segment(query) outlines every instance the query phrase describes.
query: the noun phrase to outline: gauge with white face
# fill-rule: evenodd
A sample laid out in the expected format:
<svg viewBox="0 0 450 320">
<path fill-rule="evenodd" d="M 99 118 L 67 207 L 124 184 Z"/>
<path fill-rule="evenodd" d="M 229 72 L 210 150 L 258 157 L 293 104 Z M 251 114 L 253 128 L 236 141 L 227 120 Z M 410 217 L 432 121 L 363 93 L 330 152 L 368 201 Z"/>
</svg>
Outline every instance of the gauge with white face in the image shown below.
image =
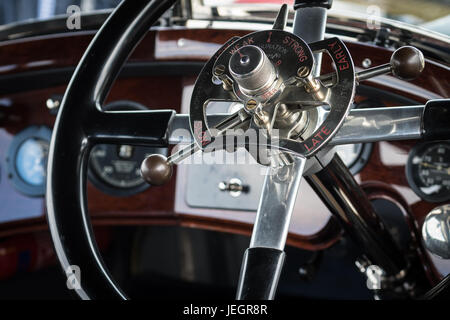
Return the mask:
<svg viewBox="0 0 450 320">
<path fill-rule="evenodd" d="M 407 175 L 408 181 L 413 190 L 423 199 L 430 202 L 441 202 L 450 200 L 450 142 L 437 142 L 433 143 L 423 143 L 415 146 L 411 151 L 408 159 L 407 168 Z"/>
<path fill-rule="evenodd" d="M 18 191 L 28 196 L 43 196 L 45 193 L 47 161 L 51 135 L 51 130 L 44 126 L 32 126 L 27 128 L 15 135 L 9 147 L 7 159 L 8 165 L 8 177 Z"/>
<path fill-rule="evenodd" d="M 46 168 L 49 146 L 49 142 L 45 140 L 37 138 L 30 138 L 21 144 L 18 150 L 16 158 L 16 165 L 19 176 L 27 183 L 34 186 L 44 185 L 46 177 Z"/>
</svg>

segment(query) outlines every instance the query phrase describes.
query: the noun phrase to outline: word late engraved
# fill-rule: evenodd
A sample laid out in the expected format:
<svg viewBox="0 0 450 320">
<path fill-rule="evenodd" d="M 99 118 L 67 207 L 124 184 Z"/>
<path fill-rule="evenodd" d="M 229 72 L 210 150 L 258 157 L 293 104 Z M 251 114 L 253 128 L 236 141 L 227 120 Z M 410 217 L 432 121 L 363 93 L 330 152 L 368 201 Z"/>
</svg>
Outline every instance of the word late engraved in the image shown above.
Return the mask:
<svg viewBox="0 0 450 320">
<path fill-rule="evenodd" d="M 312 139 L 310 141 L 306 141 L 304 145 L 305 147 L 308 151 L 309 152 L 315 149 L 316 149 L 316 147 L 320 146 L 330 134 L 331 132 L 331 130 L 330 130 L 324 126 L 312 137 Z"/>
</svg>

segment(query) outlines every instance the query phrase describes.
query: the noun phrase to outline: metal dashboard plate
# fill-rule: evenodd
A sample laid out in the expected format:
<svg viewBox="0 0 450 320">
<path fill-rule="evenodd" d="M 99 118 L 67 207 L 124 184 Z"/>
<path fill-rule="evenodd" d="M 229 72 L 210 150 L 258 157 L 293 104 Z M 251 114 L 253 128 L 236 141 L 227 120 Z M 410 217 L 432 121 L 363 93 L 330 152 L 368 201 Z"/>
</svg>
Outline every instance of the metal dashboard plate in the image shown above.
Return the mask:
<svg viewBox="0 0 450 320">
<path fill-rule="evenodd" d="M 194 164 L 187 166 L 187 173 L 186 200 L 187 204 L 192 207 L 196 207 L 218 209 L 256 211 L 258 207 L 259 201 L 264 180 L 264 173 L 266 170 L 263 166 L 256 164 Z M 220 182 L 227 182 L 234 178 L 239 179 L 243 185 L 248 186 L 248 192 L 243 192 L 237 197 L 232 196 L 229 192 L 220 190 L 218 186 Z M 234 156 L 238 156 L 239 152 L 232 154 L 227 154 L 223 151 L 219 151 L 220 155 L 225 157 Z"/>
</svg>

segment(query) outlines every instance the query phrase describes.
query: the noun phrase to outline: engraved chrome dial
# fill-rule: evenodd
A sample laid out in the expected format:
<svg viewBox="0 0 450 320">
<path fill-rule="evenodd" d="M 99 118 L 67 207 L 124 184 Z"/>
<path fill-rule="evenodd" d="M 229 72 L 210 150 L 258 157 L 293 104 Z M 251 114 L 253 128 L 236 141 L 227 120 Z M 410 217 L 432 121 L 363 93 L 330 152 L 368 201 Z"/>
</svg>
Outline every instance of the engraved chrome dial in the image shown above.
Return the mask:
<svg viewBox="0 0 450 320">
<path fill-rule="evenodd" d="M 241 38 L 233 38 L 221 48 L 217 52 L 204 67 L 198 78 L 193 91 L 190 110 L 190 124 L 192 133 L 199 147 L 203 150 L 223 148 L 223 140 L 213 144 L 219 134 L 213 131 L 207 121 L 206 110 L 211 102 L 219 101 L 240 102 L 244 107 L 235 114 L 236 119 L 227 124 L 226 128 L 240 122 L 240 129 L 261 131 L 266 130 L 265 136 L 270 140 L 266 145 L 298 156 L 311 157 L 327 144 L 340 128 L 351 107 L 355 88 L 355 75 L 351 56 L 342 41 L 337 38 L 333 38 L 308 44 L 296 35 L 282 30 L 273 29 L 251 33 Z M 313 77 L 314 61 L 313 53 L 325 52 L 330 55 L 336 70 L 336 83 L 326 87 L 320 80 Z M 329 105 L 329 112 L 325 120 L 319 123 L 314 115 L 315 108 Z M 262 147 L 265 143 L 258 140 L 255 145 Z M 246 147 L 253 142 L 244 139 Z M 220 136 L 225 130 L 219 130 Z"/>
</svg>

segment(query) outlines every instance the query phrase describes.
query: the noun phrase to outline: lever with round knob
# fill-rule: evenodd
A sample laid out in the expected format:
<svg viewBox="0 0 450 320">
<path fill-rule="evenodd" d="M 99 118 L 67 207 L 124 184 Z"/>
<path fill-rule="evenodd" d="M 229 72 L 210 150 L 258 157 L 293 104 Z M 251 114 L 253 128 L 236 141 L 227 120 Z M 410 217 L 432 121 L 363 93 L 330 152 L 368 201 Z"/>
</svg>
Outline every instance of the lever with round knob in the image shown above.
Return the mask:
<svg viewBox="0 0 450 320">
<path fill-rule="evenodd" d="M 414 47 L 410 46 L 404 46 L 397 49 L 392 55 L 389 63 L 384 64 L 361 71 L 356 73 L 356 80 L 359 82 L 378 76 L 387 74 L 391 74 L 402 80 L 412 80 L 418 77 L 425 67 L 425 60 L 421 51 Z M 328 86 L 334 84 L 334 74 L 326 74 L 319 78 L 324 85 Z"/>
<path fill-rule="evenodd" d="M 416 78 L 420 75 L 423 70 L 425 66 L 425 62 L 424 57 L 421 51 L 414 47 L 410 46 L 405 46 L 396 50 L 391 57 L 390 61 L 390 65 L 393 75 L 401 79 L 406 80 L 412 80 Z"/>
<path fill-rule="evenodd" d="M 151 185 L 155 186 L 159 186 L 163 185 L 169 181 L 173 173 L 173 169 L 172 165 L 165 156 L 158 154 L 154 154 L 149 156 L 142 162 L 141 167 L 141 175 L 145 181 Z"/>
<path fill-rule="evenodd" d="M 357 73 L 357 80 L 360 81 L 366 80 L 375 76 L 392 73 L 396 77 L 403 80 L 412 80 L 418 77 L 424 69 L 425 63 L 424 57 L 421 51 L 414 47 L 410 46 L 403 46 L 396 50 L 392 55 L 389 63 L 365 70 Z"/>
</svg>

